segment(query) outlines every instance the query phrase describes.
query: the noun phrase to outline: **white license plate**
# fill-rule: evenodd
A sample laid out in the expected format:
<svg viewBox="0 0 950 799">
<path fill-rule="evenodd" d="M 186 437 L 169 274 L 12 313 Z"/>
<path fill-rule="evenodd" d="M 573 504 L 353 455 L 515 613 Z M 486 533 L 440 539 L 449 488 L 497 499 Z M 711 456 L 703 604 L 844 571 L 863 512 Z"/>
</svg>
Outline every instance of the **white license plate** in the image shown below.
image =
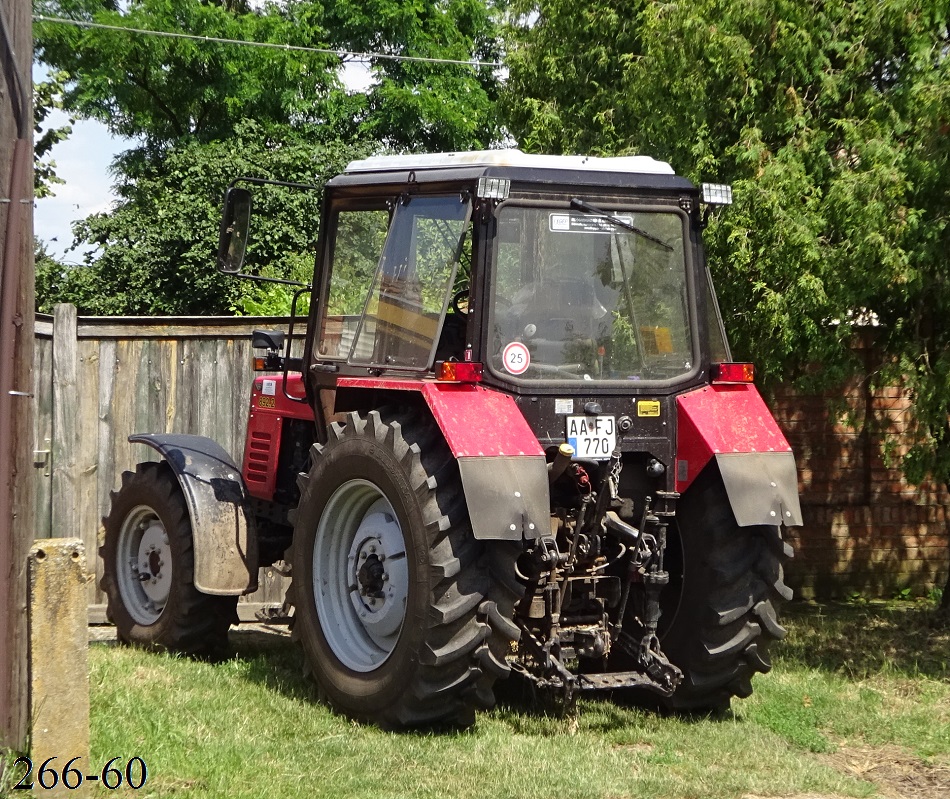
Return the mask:
<svg viewBox="0 0 950 799">
<path fill-rule="evenodd" d="M 575 450 L 574 458 L 604 460 L 608 459 L 616 446 L 616 425 L 614 416 L 566 416 L 566 440 Z"/>
</svg>

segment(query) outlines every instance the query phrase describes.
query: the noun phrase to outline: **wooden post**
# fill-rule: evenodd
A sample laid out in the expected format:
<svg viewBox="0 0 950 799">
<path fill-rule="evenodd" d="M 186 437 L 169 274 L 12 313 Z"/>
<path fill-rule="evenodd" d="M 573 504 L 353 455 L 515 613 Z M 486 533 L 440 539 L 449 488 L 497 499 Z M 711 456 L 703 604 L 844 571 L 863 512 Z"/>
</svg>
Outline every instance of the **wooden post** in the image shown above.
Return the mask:
<svg viewBox="0 0 950 799">
<path fill-rule="evenodd" d="M 0 6 L 0 217 L 0 746 L 21 750 L 25 749 L 28 723 L 27 670 L 27 556 L 33 536 L 33 492 L 32 457 L 33 444 L 32 375 L 34 283 L 32 214 L 33 192 L 32 148 L 32 44 L 31 3 L 27 0 L 5 0 Z"/>
</svg>

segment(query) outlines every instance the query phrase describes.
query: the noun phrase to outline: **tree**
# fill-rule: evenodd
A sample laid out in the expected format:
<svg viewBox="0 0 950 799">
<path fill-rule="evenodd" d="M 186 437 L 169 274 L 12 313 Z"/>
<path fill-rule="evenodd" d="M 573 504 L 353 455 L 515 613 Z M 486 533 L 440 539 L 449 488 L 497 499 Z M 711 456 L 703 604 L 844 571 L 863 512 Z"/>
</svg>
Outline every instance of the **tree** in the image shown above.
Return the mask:
<svg viewBox="0 0 950 799">
<path fill-rule="evenodd" d="M 329 0 L 324 3 L 325 21 L 336 45 L 353 50 L 391 55 L 482 62 L 479 66 L 440 63 L 410 62 L 383 58 L 371 59 L 372 82 L 360 112 L 362 132 L 396 150 L 452 151 L 483 148 L 499 141 L 503 136 L 495 108 L 500 86 L 499 70 L 491 64 L 501 61 L 501 44 L 497 22 L 507 3 L 503 0 L 449 0 L 406 3 L 392 0 Z"/>
<path fill-rule="evenodd" d="M 247 118 L 262 122 L 327 124 L 346 134 L 339 126 L 347 118 L 346 95 L 338 74 L 339 59 L 332 54 L 281 50 L 129 32 L 120 29 L 179 32 L 218 39 L 325 47 L 324 31 L 313 17 L 297 13 L 303 4 L 293 0 L 284 4 L 266 3 L 259 12 L 250 12 L 243 3 L 224 4 L 202 0 L 133 0 L 121 12 L 111 0 L 49 0 L 37 4 L 38 13 L 110 26 L 106 28 L 85 28 L 57 23 L 36 23 L 36 59 L 69 75 L 63 105 L 80 118 L 100 120 L 115 135 L 137 140 L 150 151 L 189 137 L 204 142 L 228 138 L 240 120 Z"/>
<path fill-rule="evenodd" d="M 62 94 L 67 74 L 58 71 L 33 86 L 34 125 L 34 197 L 38 199 L 54 195 L 53 186 L 64 182 L 55 172 L 55 163 L 49 156 L 51 150 L 58 143 L 68 138 L 72 131 L 71 123 L 57 127 L 46 126 L 47 119 L 54 110 L 62 108 Z"/>
<path fill-rule="evenodd" d="M 493 7 L 476 0 L 420 0 L 409 5 L 395 0 L 309 2 L 302 0 L 257 4 L 200 0 L 135 0 L 120 7 L 112 0 L 47 0 L 36 5 L 38 13 L 112 26 L 103 30 L 47 22 L 36 24 L 37 58 L 68 75 L 62 103 L 73 115 L 102 121 L 114 134 L 132 138 L 137 144 L 114 163 L 118 201 L 113 211 L 91 217 L 75 226 L 76 239 L 100 246 L 84 268 L 42 268 L 38 296 L 41 307 L 72 300 L 84 313 L 214 313 L 284 307 L 288 292 L 274 288 L 236 295 L 211 273 L 220 192 L 239 173 L 318 183 L 345 166 L 344 154 L 367 153 L 368 147 L 464 149 L 486 145 L 499 137 L 499 124 L 491 109 L 499 80 L 491 67 L 371 59 L 373 83 L 367 92 L 352 92 L 343 85 L 341 59 L 332 52 L 305 52 L 123 32 L 120 28 L 188 33 L 213 38 L 317 48 L 369 51 L 383 55 L 465 60 L 495 58 L 499 47 Z M 301 260 L 280 261 L 273 246 L 261 249 L 260 267 L 273 277 L 302 273 Z M 267 241 L 284 238 L 290 223 L 275 221 Z"/>
<path fill-rule="evenodd" d="M 501 135 L 492 105 L 500 83 L 494 67 L 398 61 L 385 56 L 495 62 L 500 52 L 497 20 L 502 0 L 420 0 L 409 4 L 396 0 L 346 0 L 265 2 L 253 10 L 248 3 L 205 0 L 133 0 L 120 10 L 115 0 L 42 0 L 36 4 L 37 13 L 128 29 L 179 32 L 215 38 L 323 49 L 332 52 L 294 51 L 85 28 L 46 22 L 36 24 L 37 59 L 71 76 L 64 103 L 80 117 L 103 121 L 115 135 L 142 139 L 151 146 L 193 135 L 203 141 L 226 138 L 239 118 L 332 126 L 337 136 L 367 135 L 391 147 L 456 149 L 487 145 Z M 368 59 L 374 81 L 366 92 L 348 92 L 341 81 L 341 60 L 336 50 L 353 50 L 381 55 Z"/>
<path fill-rule="evenodd" d="M 950 4 L 945 0 L 845 0 L 730 3 L 723 0 L 699 0 L 685 5 L 601 0 L 581 8 L 563 1 L 515 2 L 505 108 L 513 132 L 528 149 L 645 152 L 668 160 L 691 179 L 733 183 L 737 205 L 709 228 L 708 247 L 735 351 L 753 356 L 767 378 L 791 377 L 804 387 L 833 384 L 855 373 L 879 384 L 901 376 L 912 393 L 919 437 L 903 464 L 907 476 L 918 481 L 926 474 L 946 484 L 950 478 L 950 287 L 947 276 L 950 247 L 950 57 Z M 849 348 L 855 321 L 874 313 L 881 324 L 884 358 L 866 373 Z M 950 590 L 944 590 L 944 604 L 950 609 Z"/>
<path fill-rule="evenodd" d="M 289 128 L 266 130 L 251 121 L 240 122 L 230 140 L 205 143 L 192 140 L 167 148 L 161 169 L 139 168 L 135 179 L 121 177 L 116 187 L 121 199 L 112 211 L 93 215 L 75 224 L 76 239 L 99 245 L 99 253 L 88 256 L 85 266 L 65 267 L 47 258 L 37 261 L 37 293 L 39 310 L 48 312 L 55 302 L 71 301 L 86 315 L 190 315 L 289 311 L 290 290 L 264 287 L 232 279 L 214 269 L 223 190 L 238 175 L 320 185 L 343 168 L 349 159 L 366 155 L 368 146 L 342 142 L 318 142 L 307 132 Z M 320 191 L 290 193 L 274 188 L 255 188 L 255 223 L 249 253 L 250 270 L 271 276 L 308 281 L 312 274 Z"/>
</svg>

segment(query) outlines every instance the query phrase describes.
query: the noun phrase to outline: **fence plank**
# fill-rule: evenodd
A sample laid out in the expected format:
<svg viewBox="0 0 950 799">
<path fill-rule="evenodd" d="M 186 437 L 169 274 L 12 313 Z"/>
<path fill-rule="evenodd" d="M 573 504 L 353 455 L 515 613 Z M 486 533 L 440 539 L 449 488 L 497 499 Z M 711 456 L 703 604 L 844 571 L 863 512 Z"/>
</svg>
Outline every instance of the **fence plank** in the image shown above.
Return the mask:
<svg viewBox="0 0 950 799">
<path fill-rule="evenodd" d="M 115 340 L 101 340 L 99 344 L 98 379 L 99 393 L 97 415 L 97 431 L 96 452 L 100 468 L 98 474 L 96 496 L 97 500 L 96 513 L 100 518 L 108 512 L 111 492 L 118 487 L 121 471 L 115 469 L 115 440 L 114 408 L 116 403 L 115 386 L 116 364 L 116 350 L 117 344 Z M 104 603 L 104 594 L 98 589 L 103 570 L 97 547 L 95 550 L 87 550 L 87 562 L 90 570 L 95 569 L 96 577 L 94 585 L 95 599 L 90 602 L 91 605 Z"/>
<path fill-rule="evenodd" d="M 52 468 L 52 436 L 53 418 L 52 395 L 52 322 L 40 329 L 41 325 L 37 322 L 34 352 L 34 467 L 35 501 L 34 534 L 36 538 L 47 538 L 51 536 Z"/>
<path fill-rule="evenodd" d="M 77 511 L 81 498 L 78 490 L 77 461 L 80 451 L 79 405 L 77 401 L 78 383 L 78 365 L 77 314 L 74 305 L 61 304 L 54 307 L 53 340 L 53 374 L 52 387 L 53 407 L 51 528 L 62 534 L 66 531 L 76 531 Z"/>
<path fill-rule="evenodd" d="M 98 419 L 99 373 L 99 341 L 82 340 L 77 343 L 77 368 L 78 388 L 76 400 L 77 414 L 78 445 L 75 459 L 76 477 L 76 488 L 79 499 L 75 511 L 77 526 L 70 534 L 82 539 L 89 563 L 90 571 L 94 571 L 98 560 L 98 536 L 100 521 L 97 503 L 89 500 L 98 496 L 99 466 L 97 439 L 99 430 Z M 87 601 L 91 603 L 96 600 L 98 581 L 91 581 L 86 585 Z"/>
</svg>

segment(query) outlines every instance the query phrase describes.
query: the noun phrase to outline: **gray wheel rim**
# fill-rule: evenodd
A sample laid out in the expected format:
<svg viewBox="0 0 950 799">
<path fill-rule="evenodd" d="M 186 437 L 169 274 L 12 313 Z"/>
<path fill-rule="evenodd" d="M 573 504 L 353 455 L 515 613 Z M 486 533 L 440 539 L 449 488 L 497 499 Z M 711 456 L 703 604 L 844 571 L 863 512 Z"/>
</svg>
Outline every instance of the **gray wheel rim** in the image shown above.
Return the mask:
<svg viewBox="0 0 950 799">
<path fill-rule="evenodd" d="M 117 548 L 116 575 L 119 591 L 125 608 L 136 623 L 145 626 L 153 625 L 161 616 L 167 603 L 172 581 L 172 558 L 167 531 L 159 517 L 151 507 L 143 505 L 133 508 L 125 518 L 119 531 Z"/>
<path fill-rule="evenodd" d="M 365 673 L 376 669 L 386 661 L 395 649 L 405 617 L 409 590 L 409 576 L 404 535 L 391 503 L 376 485 L 366 480 L 356 479 L 342 484 L 331 496 L 318 523 L 313 554 L 314 599 L 321 628 L 332 651 L 342 664 L 353 671 Z"/>
</svg>

